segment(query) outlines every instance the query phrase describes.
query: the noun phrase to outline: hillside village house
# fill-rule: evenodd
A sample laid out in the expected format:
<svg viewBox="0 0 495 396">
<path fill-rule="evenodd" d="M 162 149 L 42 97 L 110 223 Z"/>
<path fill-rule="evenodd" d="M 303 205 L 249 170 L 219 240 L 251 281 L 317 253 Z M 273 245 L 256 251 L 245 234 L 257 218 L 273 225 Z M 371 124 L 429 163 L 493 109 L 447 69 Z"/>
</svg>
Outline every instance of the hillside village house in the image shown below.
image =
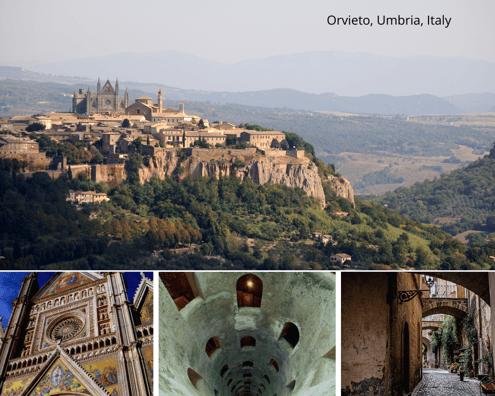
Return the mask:
<svg viewBox="0 0 495 396">
<path fill-rule="evenodd" d="M 350 260 L 353 258 L 349 255 L 344 253 L 337 253 L 339 254 L 332 255 L 330 258 L 331 263 L 338 264 L 342 265 L 345 261 Z"/>
<path fill-rule="evenodd" d="M 185 133 L 185 147 L 192 147 L 195 141 L 200 140 L 204 141 L 209 144 L 213 146 L 217 144 L 224 146 L 226 146 L 226 140 L 228 136 L 218 131 L 214 130 L 209 130 L 207 131 L 190 131 Z"/>
<path fill-rule="evenodd" d="M 80 204 L 100 203 L 106 201 L 110 201 L 106 193 L 98 193 L 94 191 L 78 191 L 70 190 L 67 200 L 73 203 Z"/>
<path fill-rule="evenodd" d="M 173 143 L 176 145 L 182 146 L 183 142 L 183 137 L 184 133 L 185 133 L 183 129 L 162 129 L 156 133 L 156 132 L 152 134 L 154 138 L 158 140 L 160 146 L 164 147 Z M 159 124 L 162 125 L 164 124 Z"/>
<path fill-rule="evenodd" d="M 258 148 L 270 148 L 273 140 L 276 139 L 280 143 L 285 139 L 285 135 L 283 132 L 275 131 L 258 131 L 249 130 L 243 131 L 240 135 L 240 140 Z"/>
</svg>

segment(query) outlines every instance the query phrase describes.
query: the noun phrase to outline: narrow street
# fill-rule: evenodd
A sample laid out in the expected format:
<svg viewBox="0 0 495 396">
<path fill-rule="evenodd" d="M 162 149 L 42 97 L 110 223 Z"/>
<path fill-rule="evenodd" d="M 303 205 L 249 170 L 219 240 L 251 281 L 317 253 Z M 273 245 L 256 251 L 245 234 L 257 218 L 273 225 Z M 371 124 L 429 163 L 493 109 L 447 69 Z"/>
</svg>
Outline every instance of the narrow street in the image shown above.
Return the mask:
<svg viewBox="0 0 495 396">
<path fill-rule="evenodd" d="M 413 392 L 411 396 L 461 396 L 482 395 L 479 381 L 471 378 L 465 378 L 464 381 L 460 381 L 459 376 L 443 369 L 423 369 L 423 378 Z"/>
</svg>

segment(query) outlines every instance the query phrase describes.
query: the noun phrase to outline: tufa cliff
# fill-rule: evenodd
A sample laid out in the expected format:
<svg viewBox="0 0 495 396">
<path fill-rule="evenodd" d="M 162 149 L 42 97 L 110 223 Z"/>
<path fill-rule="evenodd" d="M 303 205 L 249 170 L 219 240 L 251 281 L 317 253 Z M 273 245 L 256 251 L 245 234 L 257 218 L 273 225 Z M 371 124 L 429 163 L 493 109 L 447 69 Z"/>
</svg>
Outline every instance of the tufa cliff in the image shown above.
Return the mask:
<svg viewBox="0 0 495 396">
<path fill-rule="evenodd" d="M 149 161 L 149 165 L 141 167 L 138 172 L 141 183 L 148 182 L 152 176 L 163 180 L 167 176 L 176 176 L 180 181 L 190 175 L 224 177 L 234 176 L 242 179 L 248 177 L 256 184 L 284 184 L 290 187 L 299 187 L 312 197 L 324 208 L 325 204 L 325 197 L 317 166 L 300 151 L 271 151 L 260 152 L 255 149 L 234 150 L 224 149 L 205 149 L 192 148 L 188 149 L 157 149 Z M 337 178 L 330 180 L 333 176 L 328 177 L 336 193 L 354 203 L 354 192 L 349 182 L 343 178 Z"/>
<path fill-rule="evenodd" d="M 336 196 L 344 198 L 350 201 L 353 205 L 355 207 L 354 195 L 354 191 L 352 186 L 350 182 L 346 179 L 342 177 L 336 177 L 338 176 L 329 175 L 327 180 L 331 183 L 332 190 L 336 192 Z"/>
</svg>

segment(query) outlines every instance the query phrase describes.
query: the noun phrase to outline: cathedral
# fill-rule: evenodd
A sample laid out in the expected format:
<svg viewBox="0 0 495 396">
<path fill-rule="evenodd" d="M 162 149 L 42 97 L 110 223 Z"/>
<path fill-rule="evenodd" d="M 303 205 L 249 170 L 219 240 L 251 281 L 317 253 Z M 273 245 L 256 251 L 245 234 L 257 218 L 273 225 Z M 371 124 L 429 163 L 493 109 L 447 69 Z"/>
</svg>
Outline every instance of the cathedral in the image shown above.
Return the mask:
<svg viewBox="0 0 495 396">
<path fill-rule="evenodd" d="M 89 88 L 85 94 L 83 89 L 81 89 L 77 92 L 75 90 L 73 97 L 73 112 L 81 114 L 90 114 L 110 112 L 111 113 L 125 113 L 125 108 L 129 106 L 129 96 L 127 88 L 123 100 L 119 95 L 119 89 L 118 78 L 115 82 L 115 90 L 108 79 L 101 89 L 100 79 L 98 79 L 97 88 L 97 92 L 93 93 Z"/>
<path fill-rule="evenodd" d="M 335 274 L 321 272 L 161 272 L 159 286 L 160 314 L 160 358 L 159 386 L 161 395 L 187 396 L 286 396 L 335 396 L 335 350 L 336 346 L 335 329 Z"/>
<path fill-rule="evenodd" d="M 122 273 L 71 272 L 57 273 L 40 289 L 37 279 L 35 271 L 24 278 L 18 296 L 13 302 L 12 314 L 2 337 L 0 349 L 0 396 L 86 395 L 99 396 L 152 396 L 153 370 L 153 282 L 142 274 L 141 282 L 137 288 L 132 302 L 128 299 L 125 280 Z"/>
</svg>

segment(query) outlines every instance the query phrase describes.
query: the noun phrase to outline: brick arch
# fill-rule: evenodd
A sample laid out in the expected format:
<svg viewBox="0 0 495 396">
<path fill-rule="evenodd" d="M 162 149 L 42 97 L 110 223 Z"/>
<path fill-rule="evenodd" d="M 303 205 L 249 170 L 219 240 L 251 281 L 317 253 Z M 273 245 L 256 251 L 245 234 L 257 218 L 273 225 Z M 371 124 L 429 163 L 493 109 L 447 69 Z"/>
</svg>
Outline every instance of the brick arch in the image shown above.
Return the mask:
<svg viewBox="0 0 495 396">
<path fill-rule="evenodd" d="M 433 329 L 437 330 L 436 329 L 443 327 L 443 322 L 439 321 L 424 320 L 423 318 L 422 325 L 422 329 L 424 330 Z"/>
<path fill-rule="evenodd" d="M 463 272 L 422 272 L 422 274 L 439 278 L 462 286 L 480 296 L 489 306 L 490 304 L 490 297 L 488 273 L 479 271 L 471 272 L 461 271 Z"/>
<path fill-rule="evenodd" d="M 431 351 L 431 340 L 423 336 L 422 339 L 422 344 L 425 344 L 427 348 L 427 351 Z"/>
<path fill-rule="evenodd" d="M 462 299 L 464 301 L 444 301 L 450 299 L 424 299 L 429 300 L 423 306 L 423 311 L 422 316 L 423 318 L 427 317 L 431 315 L 440 314 L 449 315 L 454 317 L 460 319 L 464 318 L 467 314 L 467 302 Z"/>
</svg>

